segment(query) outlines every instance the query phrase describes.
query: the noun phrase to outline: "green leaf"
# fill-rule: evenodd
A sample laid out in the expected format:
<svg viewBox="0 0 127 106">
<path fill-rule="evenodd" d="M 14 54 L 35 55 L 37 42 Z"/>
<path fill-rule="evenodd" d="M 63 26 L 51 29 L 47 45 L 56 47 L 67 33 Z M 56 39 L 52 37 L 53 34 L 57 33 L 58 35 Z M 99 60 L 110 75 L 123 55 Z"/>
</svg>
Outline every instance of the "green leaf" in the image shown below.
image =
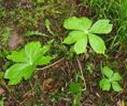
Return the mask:
<svg viewBox="0 0 127 106">
<path fill-rule="evenodd" d="M 84 35 L 84 38 L 75 43 L 74 48 L 75 52 L 78 54 L 84 53 L 88 50 L 86 50 L 87 42 L 87 36 Z"/>
<path fill-rule="evenodd" d="M 42 56 L 38 59 L 37 64 L 40 65 L 45 65 L 49 63 L 53 58 L 50 56 Z"/>
<path fill-rule="evenodd" d="M 23 62 L 27 60 L 24 58 L 26 56 L 24 50 L 23 49 L 19 51 L 12 51 L 12 53 L 6 57 L 8 58 L 6 59 L 12 60 L 14 62 Z"/>
<path fill-rule="evenodd" d="M 104 91 L 109 91 L 111 87 L 111 84 L 109 80 L 104 78 L 104 79 L 101 80 L 99 84 L 101 89 Z"/>
<path fill-rule="evenodd" d="M 27 64 L 22 64 L 19 63 L 15 64 L 8 69 L 7 69 L 5 74 L 4 77 L 5 79 L 9 79 L 9 85 L 15 85 L 21 82 L 23 78 L 24 80 L 25 78 L 25 80 L 29 78 L 30 78 L 30 77 L 32 74 L 34 70 L 34 66 L 30 66 Z"/>
<path fill-rule="evenodd" d="M 120 81 L 122 78 L 119 73 L 114 73 L 111 79 L 113 81 Z"/>
<path fill-rule="evenodd" d="M 12 54 L 6 57 L 11 60 L 12 60 L 16 63 L 6 70 L 4 77 L 4 78 L 9 79 L 9 83 L 10 85 L 14 85 L 19 83 L 24 79 L 26 80 L 30 78 L 33 72 L 36 69 L 37 65 L 45 65 L 49 63 L 52 59 L 52 57 L 47 55 L 46 56 L 46 52 L 49 50 L 49 46 L 43 46 L 42 48 L 40 42 L 31 42 L 27 44 L 26 44 L 24 48 L 20 51 L 16 51 L 12 52 Z"/>
<path fill-rule="evenodd" d="M 86 52 L 87 40 L 87 35 L 85 35 L 85 33 L 81 31 L 74 31 L 70 32 L 67 38 L 66 37 L 63 43 L 67 44 L 71 44 L 76 43 L 74 45 L 74 49 L 77 54 L 80 54 Z"/>
<path fill-rule="evenodd" d="M 78 18 L 76 17 L 71 17 L 67 19 L 64 21 L 64 27 L 69 30 L 79 30 L 83 31 L 89 29 L 91 27 L 92 23 L 92 21 L 85 17 Z"/>
<path fill-rule="evenodd" d="M 112 28 L 113 25 L 108 23 L 111 21 L 106 19 L 105 19 L 101 19 L 99 20 L 91 27 L 90 31 L 91 33 L 102 34 L 107 34 L 111 32 Z"/>
<path fill-rule="evenodd" d="M 50 47 L 49 45 L 44 45 L 42 48 L 42 55 L 44 55 L 49 51 Z"/>
<path fill-rule="evenodd" d="M 27 58 L 29 64 L 32 65 L 37 62 L 39 58 L 40 58 L 42 54 L 41 55 L 42 51 L 42 48 L 40 42 L 30 42 L 32 43 L 28 43 L 25 47 L 26 58 Z"/>
<path fill-rule="evenodd" d="M 90 46 L 91 46 L 96 53 L 100 54 L 104 54 L 106 49 L 105 43 L 104 43 L 103 39 L 102 39 L 93 33 L 100 34 L 109 33 L 112 29 L 112 24 L 109 24 L 109 20 L 107 20 L 103 19 L 98 21 L 91 27 L 92 21 L 85 17 L 77 18 L 79 17 L 71 17 L 67 19 L 65 19 L 64 23 L 64 27 L 69 30 L 72 30 L 66 38 L 65 38 L 63 43 L 66 44 L 70 45 L 75 43 L 74 47 L 74 51 L 75 50 L 77 54 L 85 53 L 86 51 L 86 50 L 84 51 L 85 48 L 86 48 L 87 44 L 87 39 L 89 39 Z M 84 43 L 82 39 L 84 38 Z M 85 37 L 87 36 L 88 38 Z M 85 45 L 85 47 L 83 46 Z"/>
<path fill-rule="evenodd" d="M 114 91 L 118 92 L 122 91 L 122 88 L 118 82 L 112 82 L 112 86 Z"/>
<path fill-rule="evenodd" d="M 84 32 L 80 31 L 71 31 L 68 36 L 68 37 L 65 38 L 63 43 L 68 44 L 69 45 L 74 43 L 83 38 L 84 38 Z"/>
<path fill-rule="evenodd" d="M 113 75 L 113 73 L 112 68 L 111 70 L 108 66 L 104 66 L 102 70 L 102 72 L 106 77 L 110 79 Z"/>
<path fill-rule="evenodd" d="M 96 53 L 100 54 L 104 54 L 106 49 L 104 41 L 99 37 L 93 34 L 89 34 L 89 41 L 90 45 Z"/>
<path fill-rule="evenodd" d="M 81 84 L 79 83 L 74 82 L 70 84 L 69 87 L 69 91 L 74 94 L 78 94 L 81 93 L 82 89 Z"/>
</svg>

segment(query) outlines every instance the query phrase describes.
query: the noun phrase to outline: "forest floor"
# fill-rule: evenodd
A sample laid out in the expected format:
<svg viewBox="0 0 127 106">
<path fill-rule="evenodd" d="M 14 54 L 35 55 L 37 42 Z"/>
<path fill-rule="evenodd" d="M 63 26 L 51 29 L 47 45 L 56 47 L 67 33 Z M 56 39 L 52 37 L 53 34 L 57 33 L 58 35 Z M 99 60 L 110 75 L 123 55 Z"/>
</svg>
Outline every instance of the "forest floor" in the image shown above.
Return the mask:
<svg viewBox="0 0 127 106">
<path fill-rule="evenodd" d="M 86 84 L 86 90 L 82 91 L 80 106 L 127 106 L 127 45 L 121 41 L 115 38 L 118 33 L 119 22 L 117 22 L 117 11 L 112 7 L 108 12 L 108 8 L 103 11 L 104 8 L 98 10 L 98 8 L 90 5 L 89 2 L 84 3 L 79 0 L 37 0 L 37 2 L 30 0 L 0 0 L 0 72 L 0 76 L 1 78 L 5 71 L 10 65 L 9 61 L 6 59 L 6 55 L 11 51 L 23 47 L 27 42 L 34 41 L 39 41 L 45 44 L 49 41 L 54 40 L 51 48 L 52 54 L 58 56 L 52 62 L 46 66 L 41 67 L 41 66 L 38 67 L 38 71 L 34 74 L 32 78 L 26 81 L 22 81 L 22 83 L 17 85 L 13 86 L 8 85 L 7 80 L 0 78 L 0 106 L 71 106 L 74 99 L 74 96 L 69 92 L 68 87 L 71 82 L 75 82 L 76 78 L 81 76 L 83 73 L 83 81 L 80 82 Z M 68 52 L 68 48 L 61 43 L 66 35 L 67 34 L 63 26 L 63 21 L 67 18 L 73 16 L 77 16 L 79 17 L 84 16 L 89 18 L 95 21 L 101 18 L 109 18 L 113 24 L 113 31 L 109 34 L 103 37 L 106 43 L 107 50 L 106 52 L 107 56 L 99 55 L 90 50 L 86 54 L 78 55 L 72 54 Z M 122 78 L 121 84 L 123 89 L 122 92 L 115 92 L 112 90 L 108 92 L 102 91 L 99 86 L 99 82 L 102 77 L 101 71 L 100 67 L 104 64 L 106 64 L 114 69 L 118 70 Z M 37 31 L 41 32 L 45 36 L 27 36 L 28 31 Z M 49 22 L 48 26 L 45 21 L 47 18 Z M 109 4 L 104 4 L 109 6 L 110 2 Z M 107 14 L 102 14 L 105 12 Z M 125 31 L 121 33 L 126 33 Z"/>
</svg>

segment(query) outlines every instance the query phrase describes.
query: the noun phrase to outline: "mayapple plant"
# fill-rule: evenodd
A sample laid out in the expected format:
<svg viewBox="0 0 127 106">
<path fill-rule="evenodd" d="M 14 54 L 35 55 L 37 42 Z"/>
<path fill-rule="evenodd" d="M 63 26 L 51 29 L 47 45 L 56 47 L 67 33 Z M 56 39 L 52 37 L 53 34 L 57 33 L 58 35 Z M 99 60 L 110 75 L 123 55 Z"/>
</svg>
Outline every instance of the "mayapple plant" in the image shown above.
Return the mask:
<svg viewBox="0 0 127 106">
<path fill-rule="evenodd" d="M 74 16 L 75 17 L 71 17 L 67 19 L 65 19 L 64 24 L 64 28 L 68 30 L 70 30 L 70 31 L 67 37 L 64 39 L 63 43 L 69 45 L 75 44 L 74 45 L 74 50 L 77 54 L 81 54 L 86 52 L 87 51 L 86 48 L 88 43 L 88 41 L 90 45 L 95 52 L 99 54 L 104 54 L 106 49 L 106 47 L 104 41 L 98 36 L 97 35 L 97 34 L 101 35 L 99 34 L 107 34 L 111 32 L 112 28 L 113 25 L 109 23 L 111 21 L 107 19 L 101 19 L 96 22 L 93 25 L 91 20 L 85 17 L 82 17 L 78 18 Z"/>
<path fill-rule="evenodd" d="M 7 56 L 7 60 L 8 59 L 14 62 L 14 64 L 7 69 L 5 73 L 4 78 L 9 80 L 9 85 L 15 85 L 21 82 L 23 79 L 26 80 L 30 78 L 38 65 L 45 65 L 49 63 L 52 59 L 52 57 L 46 54 L 49 50 L 49 46 L 48 45 L 42 46 L 41 46 L 40 42 L 36 42 L 38 41 L 34 42 L 31 42 L 27 44 L 26 44 L 24 48 L 18 51 L 12 51 L 12 53 L 11 54 Z"/>
</svg>

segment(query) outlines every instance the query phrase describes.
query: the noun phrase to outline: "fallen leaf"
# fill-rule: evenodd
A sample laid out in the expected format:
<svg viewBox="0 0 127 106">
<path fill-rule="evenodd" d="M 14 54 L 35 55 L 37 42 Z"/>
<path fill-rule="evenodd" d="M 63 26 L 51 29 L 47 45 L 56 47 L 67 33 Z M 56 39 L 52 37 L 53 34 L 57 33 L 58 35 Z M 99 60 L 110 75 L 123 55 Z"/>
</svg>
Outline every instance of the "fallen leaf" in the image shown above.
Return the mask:
<svg viewBox="0 0 127 106">
<path fill-rule="evenodd" d="M 53 91 L 57 88 L 57 84 L 56 83 L 52 78 L 47 78 L 49 79 L 45 79 L 43 82 L 42 87 L 42 91 Z"/>
</svg>

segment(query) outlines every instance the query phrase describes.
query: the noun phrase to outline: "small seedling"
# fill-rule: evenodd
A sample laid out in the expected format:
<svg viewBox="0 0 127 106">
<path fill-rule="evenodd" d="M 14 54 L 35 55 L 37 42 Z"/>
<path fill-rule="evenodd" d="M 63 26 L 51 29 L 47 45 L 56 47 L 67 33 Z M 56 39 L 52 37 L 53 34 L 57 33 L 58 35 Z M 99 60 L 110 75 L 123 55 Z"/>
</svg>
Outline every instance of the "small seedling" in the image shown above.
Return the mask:
<svg viewBox="0 0 127 106">
<path fill-rule="evenodd" d="M 96 22 L 92 25 L 92 21 L 89 19 L 85 17 L 78 18 L 76 17 L 71 17 L 67 19 L 65 19 L 64 24 L 64 28 L 68 29 L 66 30 L 71 30 L 71 31 L 67 37 L 65 38 L 63 43 L 69 45 L 75 44 L 74 45 L 74 49 L 77 54 L 81 54 L 86 52 L 87 51 L 86 49 L 88 41 L 90 45 L 95 52 L 99 54 L 104 54 L 106 49 L 106 47 L 104 41 L 98 36 L 95 34 L 107 34 L 111 32 L 112 28 L 112 24 L 108 23 L 111 22 L 107 19 L 101 19 Z"/>
<path fill-rule="evenodd" d="M 114 91 L 119 92 L 123 89 L 122 88 L 119 83 L 120 80 L 122 79 L 119 73 L 117 72 L 112 72 L 114 71 L 107 66 L 105 66 L 105 68 L 104 66 L 102 70 L 103 78 L 100 82 L 99 84 L 101 89 L 104 91 L 109 91 L 111 88 L 112 87 Z"/>
<path fill-rule="evenodd" d="M 74 97 L 73 101 L 73 105 L 71 106 L 80 106 L 80 101 L 82 92 L 82 88 L 81 84 L 77 82 L 72 82 L 74 83 L 71 83 L 69 87 L 69 91 L 73 94 L 73 99 Z"/>
<path fill-rule="evenodd" d="M 70 83 L 69 88 L 70 93 L 73 94 L 73 101 L 72 106 L 80 106 L 81 104 L 81 102 L 80 102 L 82 94 L 83 88 L 81 81 L 82 79 L 80 75 L 79 76 L 79 72 L 76 76 L 76 79 L 75 80 L 77 81 Z"/>
<path fill-rule="evenodd" d="M 24 48 L 18 51 L 13 51 L 9 56 L 8 54 L 7 59 L 12 60 L 15 64 L 8 68 L 5 73 L 4 77 L 5 79 L 9 79 L 9 85 L 15 85 L 19 83 L 24 79 L 26 80 L 30 78 L 35 70 L 36 70 L 37 65 L 45 65 L 49 63 L 52 59 L 52 57 L 48 55 L 45 54 L 48 52 L 49 48 L 49 46 L 44 46 L 42 47 L 40 43 L 41 42 L 31 42 L 27 44 L 26 44 Z"/>
</svg>

